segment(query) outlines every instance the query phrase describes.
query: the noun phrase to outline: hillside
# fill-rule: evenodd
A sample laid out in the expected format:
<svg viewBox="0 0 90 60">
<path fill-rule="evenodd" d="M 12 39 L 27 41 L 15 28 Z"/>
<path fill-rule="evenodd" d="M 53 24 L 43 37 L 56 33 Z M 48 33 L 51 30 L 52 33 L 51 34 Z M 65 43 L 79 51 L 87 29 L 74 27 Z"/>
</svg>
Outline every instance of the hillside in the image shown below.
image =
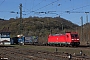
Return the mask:
<svg viewBox="0 0 90 60">
<path fill-rule="evenodd" d="M 10 32 L 11 30 L 11 37 L 13 37 L 17 36 L 17 35 L 22 33 L 24 36 L 30 36 L 34 35 L 35 36 L 39 36 L 39 38 L 40 42 L 47 41 L 47 38 L 48 36 L 51 32 L 52 30 L 52 34 L 59 33 L 70 32 L 75 31 L 73 32 L 77 31 L 79 34 L 79 38 L 80 36 L 81 43 L 84 43 L 87 44 L 85 43 L 90 42 L 89 40 L 90 34 L 89 30 L 90 28 L 89 29 L 90 23 L 84 24 L 83 27 L 83 35 L 82 33 L 81 26 L 79 26 L 73 23 L 72 22 L 59 17 L 53 17 L 55 18 L 49 17 L 43 17 L 45 18 L 39 17 L 30 17 L 28 18 L 23 18 L 22 21 L 20 19 L 16 19 L 4 20 L 0 20 L 0 30 L 1 30 L 5 27 L 9 28 L 7 27 L 9 27 Z"/>
<path fill-rule="evenodd" d="M 45 18 L 39 17 L 31 17 L 27 18 L 23 18 L 22 21 L 19 19 L 12 19 L 12 18 L 8 20 L 0 20 L 0 29 L 1 31 L 4 27 L 8 28 L 8 26 L 11 33 L 11 38 L 14 37 L 15 37 L 19 34 L 23 34 L 25 36 L 34 36 L 32 35 L 37 36 L 39 37 L 39 40 L 38 38 L 39 42 L 43 43 L 41 42 L 47 42 L 48 35 L 51 33 L 53 34 L 58 33 L 63 33 L 67 31 L 74 31 L 74 33 L 77 29 L 75 28 L 79 27 L 79 26 L 69 21 L 59 17 L 52 18 L 50 17 L 43 17 Z"/>
<path fill-rule="evenodd" d="M 52 30 L 52 33 L 59 33 L 63 31 L 72 31 L 76 29 L 77 26 L 78 28 L 78 25 L 74 24 L 71 22 L 62 18 L 58 17 L 53 18 L 49 17 L 43 17 L 45 18 L 39 17 L 31 17 L 27 18 L 23 18 L 22 21 L 22 23 L 20 19 L 16 19 L 4 20 L 0 20 L 0 30 L 4 28 L 5 27 L 9 27 L 9 29 L 11 32 L 11 36 L 16 36 L 18 34 L 23 33 L 25 36 L 38 35 L 44 36 L 50 33 L 50 30 Z"/>
</svg>

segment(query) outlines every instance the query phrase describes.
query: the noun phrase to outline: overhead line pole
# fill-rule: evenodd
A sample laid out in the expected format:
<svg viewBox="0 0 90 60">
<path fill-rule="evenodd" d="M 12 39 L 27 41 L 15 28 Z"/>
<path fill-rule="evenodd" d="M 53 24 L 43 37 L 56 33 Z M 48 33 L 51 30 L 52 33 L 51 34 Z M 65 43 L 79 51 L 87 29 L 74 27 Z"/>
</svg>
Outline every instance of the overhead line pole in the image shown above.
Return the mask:
<svg viewBox="0 0 90 60">
<path fill-rule="evenodd" d="M 81 39 L 83 42 L 83 17 L 81 15 Z"/>
<path fill-rule="evenodd" d="M 86 24 L 88 24 L 88 14 L 90 12 L 85 12 L 86 14 Z M 86 37 L 87 39 L 86 40 L 88 45 L 89 37 L 89 36 L 88 32 L 86 33 Z M 86 30 L 87 32 L 88 30 L 88 25 L 86 26 Z"/>
<path fill-rule="evenodd" d="M 20 9 L 20 34 L 22 34 L 22 29 L 23 31 L 22 25 L 23 21 L 22 20 L 22 5 L 21 3 L 19 7 Z"/>
<path fill-rule="evenodd" d="M 90 12 L 85 12 L 86 14 L 86 23 L 88 23 L 88 13 Z"/>
</svg>

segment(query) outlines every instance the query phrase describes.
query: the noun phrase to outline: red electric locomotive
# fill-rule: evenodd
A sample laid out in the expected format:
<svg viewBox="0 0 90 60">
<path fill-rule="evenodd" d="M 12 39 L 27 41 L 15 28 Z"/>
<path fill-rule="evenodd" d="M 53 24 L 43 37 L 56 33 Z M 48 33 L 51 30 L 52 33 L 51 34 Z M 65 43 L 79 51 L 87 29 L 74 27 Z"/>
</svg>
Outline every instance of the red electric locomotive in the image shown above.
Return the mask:
<svg viewBox="0 0 90 60">
<path fill-rule="evenodd" d="M 70 45 L 75 46 L 79 46 L 80 44 L 80 40 L 77 32 L 66 32 L 65 34 L 61 34 L 49 35 L 48 40 L 48 45 L 58 45 L 63 46 L 61 45 L 69 46 Z"/>
</svg>

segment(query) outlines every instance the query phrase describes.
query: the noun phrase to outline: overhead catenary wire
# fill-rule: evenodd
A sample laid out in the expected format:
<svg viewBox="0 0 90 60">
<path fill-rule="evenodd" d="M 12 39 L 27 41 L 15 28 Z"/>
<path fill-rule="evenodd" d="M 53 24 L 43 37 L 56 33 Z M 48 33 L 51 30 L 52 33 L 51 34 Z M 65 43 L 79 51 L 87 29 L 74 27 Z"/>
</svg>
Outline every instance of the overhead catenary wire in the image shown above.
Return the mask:
<svg viewBox="0 0 90 60">
<path fill-rule="evenodd" d="M 90 4 L 85 5 L 83 4 L 79 7 L 73 8 L 76 6 L 72 5 L 74 7 L 71 9 L 67 11 L 74 11 L 80 9 L 86 8 L 86 7 L 90 6 Z M 71 2 L 74 4 L 74 1 Z M 82 0 L 82 2 L 83 2 L 83 1 Z"/>
<path fill-rule="evenodd" d="M 78 11 L 78 10 L 83 8 L 84 9 L 86 7 L 90 6 L 89 4 L 83 5 L 83 6 L 77 6 L 76 8 L 74 5 L 70 5 L 69 7 L 70 7 L 70 9 L 65 10 L 66 8 L 64 9 L 62 8 L 62 6 L 69 2 L 68 1 L 71 2 L 71 4 L 72 4 L 72 2 L 74 3 L 73 0 L 53 0 L 48 2 L 48 0 L 47 1 L 46 0 L 40 0 L 38 2 L 36 2 L 37 0 L 32 0 L 29 2 L 31 4 L 32 3 L 32 5 L 29 6 L 29 8 L 27 7 L 28 0 L 25 0 L 25 5 L 23 5 L 23 8 L 25 8 L 24 10 L 26 11 L 22 13 L 25 13 L 26 15 L 29 15 L 31 13 L 31 15 L 33 16 L 33 13 L 34 13 L 34 15 L 37 14 L 38 17 L 40 15 L 41 16 L 42 15 L 43 16 L 43 15 L 49 16 L 47 14 L 52 14 L 52 15 L 50 15 L 50 16 L 57 16 L 62 14 L 64 16 L 63 14 L 65 13 L 84 13 L 84 11 Z M 11 12 L 11 11 L 0 11 L 0 14 L 1 12 Z M 3 0 L 3 2 L 0 5 L 2 5 L 5 2 L 5 0 Z M 64 1 L 64 4 L 62 4 L 62 1 Z M 44 5 L 43 2 L 48 4 L 47 4 Z M 57 6 L 60 6 L 60 7 L 57 7 Z M 47 9 L 47 10 L 44 10 L 44 9 Z M 41 4 L 42 6 L 40 6 Z M 52 5 L 53 7 L 51 7 Z M 51 12 L 50 10 L 52 10 Z M 67 7 L 68 8 L 68 6 Z M 60 10 L 58 11 L 58 10 Z M 53 12 L 53 11 L 55 11 Z M 68 12 L 68 11 L 70 11 Z M 47 2 L 48 2 L 48 3 Z M 43 4 L 43 5 L 42 4 Z M 27 7 L 27 8 L 26 7 Z M 31 8 L 30 8 L 31 7 Z M 87 12 L 87 11 L 86 11 Z"/>
<path fill-rule="evenodd" d="M 40 8 L 35 10 L 36 11 L 46 7 L 60 0 L 56 0 L 56 1 L 50 3 Z"/>
<path fill-rule="evenodd" d="M 4 0 L 0 3 L 0 6 L 6 1 Z"/>
<path fill-rule="evenodd" d="M 89 5 L 90 7 L 90 4 L 88 4 L 86 5 L 75 8 L 74 7 L 73 9 L 74 5 L 71 5 L 73 6 L 72 9 L 65 11 L 62 12 L 64 13 L 70 13 L 68 14 L 73 13 L 85 13 L 90 11 L 76 11 L 76 10 L 88 7 Z M 74 4 L 74 2 L 72 0 L 73 3 Z M 70 1 L 71 1 L 71 0 L 70 0 Z"/>
<path fill-rule="evenodd" d="M 38 11 L 41 9 L 42 9 L 60 0 L 56 0 L 56 1 L 50 3 L 42 7 L 35 10 L 32 10 L 29 12 L 29 9 L 28 11 L 29 13 L 25 14 L 27 15 L 32 12 L 33 13 L 35 14 L 38 13 L 39 15 L 42 14 L 42 12 L 44 13 L 47 14 L 47 13 L 42 11 L 41 12 L 37 12 Z M 86 12 L 77 11 L 73 11 L 75 10 L 89 6 L 90 5 L 84 5 L 86 6 L 82 6 L 77 8 L 73 8 L 70 10 L 66 11 L 62 11 L 62 15 L 64 13 L 84 13 Z M 60 15 L 57 10 L 56 13 L 48 13 L 48 14 L 53 14 Z M 37 4 L 35 5 L 34 6 L 40 5 L 38 4 L 42 4 L 40 3 L 44 1 L 42 1 Z M 60 6 L 62 4 L 57 4 Z M 70 0 L 70 1 L 71 1 L 72 0 Z M 36 7 L 34 7 L 34 8 L 35 8 Z M 59 12 L 60 12 L 60 11 L 59 10 Z M 45 14 L 43 14 L 43 15 L 44 15 Z"/>
<path fill-rule="evenodd" d="M 32 7 L 31 10 L 32 10 L 34 6 L 34 8 L 41 4 L 44 0 L 42 0 L 42 1 Z"/>
<path fill-rule="evenodd" d="M 60 0 L 56 0 L 56 1 L 50 3 L 46 5 L 35 10 L 33 10 L 26 14 L 27 15 L 31 13 L 31 12 L 36 13 L 36 11 L 37 11 L 46 7 Z M 80 6 L 82 7 L 75 8 L 71 10 L 67 10 L 70 11 L 76 10 L 82 8 L 89 6 L 90 5 L 86 5 L 84 6 Z M 82 12 L 69 12 L 72 13 L 84 13 Z M 35 5 L 35 6 L 39 5 L 42 1 L 41 2 Z M 66 13 L 68 13 L 66 11 L 61 14 Z M 72 0 L 70 0 L 70 1 L 71 1 Z M 60 7 L 60 4 L 59 5 Z M 35 7 L 34 6 L 34 8 L 35 8 Z"/>
<path fill-rule="evenodd" d="M 54 3 L 60 1 L 58 0 L 55 1 L 50 3 L 44 6 L 32 11 L 30 11 L 27 15 L 31 13 L 31 12 L 35 12 L 48 6 Z"/>
<path fill-rule="evenodd" d="M 83 8 L 89 6 L 90 6 L 90 4 L 88 5 L 83 6 L 70 10 L 71 11 Z"/>
<path fill-rule="evenodd" d="M 58 0 L 57 4 L 55 4 L 57 5 L 52 8 L 56 7 L 56 11 L 55 9 L 53 14 L 53 12 L 51 12 L 47 14 L 52 14 L 52 17 L 54 15 L 55 16 L 59 16 L 64 13 L 67 13 L 64 11 L 57 11 L 59 6 L 60 6 L 64 5 L 59 2 L 61 0 Z M 65 0 L 65 4 L 67 1 L 69 0 Z M 59 9 L 61 10 L 61 6 Z M 54 5 L 53 3 L 52 5 Z M 70 1 L 71 1 L 72 0 L 70 0 Z"/>
</svg>

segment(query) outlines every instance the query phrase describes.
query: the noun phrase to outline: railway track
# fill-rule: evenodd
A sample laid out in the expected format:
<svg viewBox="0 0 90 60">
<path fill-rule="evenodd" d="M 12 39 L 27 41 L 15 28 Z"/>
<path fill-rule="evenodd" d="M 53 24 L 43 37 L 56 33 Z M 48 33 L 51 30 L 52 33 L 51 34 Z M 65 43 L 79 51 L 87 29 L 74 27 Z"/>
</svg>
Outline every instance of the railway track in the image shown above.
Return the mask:
<svg viewBox="0 0 90 60">
<path fill-rule="evenodd" d="M 20 49 L 16 48 L 12 49 L 14 48 L 2 48 L 0 49 L 4 52 L 0 52 L 1 55 L 0 56 L 3 58 L 8 58 L 10 60 L 31 60 L 29 59 L 34 60 L 50 60 L 54 59 L 55 60 L 55 59 L 59 60 L 61 58 L 59 57 L 55 57 L 54 55 L 52 59 L 52 55 L 50 55 L 50 53 L 43 52 L 39 51 L 35 51 L 24 49 Z M 47 55 L 48 53 L 49 55 L 49 56 Z"/>
<path fill-rule="evenodd" d="M 0 51 L 0 57 L 3 58 L 8 58 L 8 60 L 58 60 L 63 59 L 68 60 L 68 53 L 58 52 L 52 52 L 44 51 L 32 50 L 28 48 L 24 48 L 10 47 L 0 47 L 0 49 L 1 53 Z M 82 56 L 78 55 L 80 56 L 73 56 L 72 54 L 72 60 L 86 60 L 84 59 L 89 60 L 90 60 L 90 58 L 89 58 Z"/>
</svg>

